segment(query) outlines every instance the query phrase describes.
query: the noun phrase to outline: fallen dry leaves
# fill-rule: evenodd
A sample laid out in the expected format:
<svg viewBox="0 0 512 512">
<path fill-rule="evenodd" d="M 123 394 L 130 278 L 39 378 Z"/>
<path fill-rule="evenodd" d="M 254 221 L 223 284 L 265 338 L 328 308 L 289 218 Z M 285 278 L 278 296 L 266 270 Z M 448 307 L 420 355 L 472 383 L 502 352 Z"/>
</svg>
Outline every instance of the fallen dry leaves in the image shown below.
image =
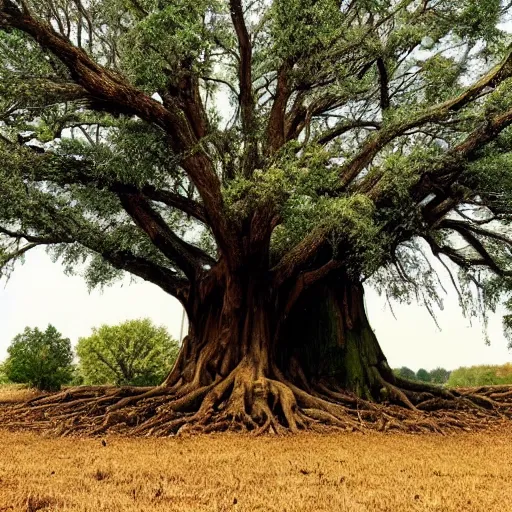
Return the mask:
<svg viewBox="0 0 512 512">
<path fill-rule="evenodd" d="M 48 438 L 32 433 L 0 431 L 0 511 L 147 512 L 253 511 L 270 512 L 318 511 L 371 512 L 452 512 L 506 512 L 511 509 L 510 498 L 512 490 L 512 431 L 469 433 L 450 435 L 357 434 L 303 435 L 277 438 L 223 435 L 182 438 Z"/>
</svg>

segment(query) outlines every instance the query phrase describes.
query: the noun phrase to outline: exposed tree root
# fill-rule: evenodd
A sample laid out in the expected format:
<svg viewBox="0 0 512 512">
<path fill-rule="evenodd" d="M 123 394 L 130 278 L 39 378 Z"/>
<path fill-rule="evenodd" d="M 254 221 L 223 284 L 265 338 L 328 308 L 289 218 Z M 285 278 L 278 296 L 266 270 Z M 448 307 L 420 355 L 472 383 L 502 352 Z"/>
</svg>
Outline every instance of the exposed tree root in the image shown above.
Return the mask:
<svg viewBox="0 0 512 512">
<path fill-rule="evenodd" d="M 63 435 L 100 435 L 107 432 L 131 435 L 166 436 L 188 432 L 242 431 L 257 434 L 270 433 L 277 434 L 307 430 L 320 431 L 335 429 L 363 431 L 369 429 L 382 431 L 397 430 L 405 432 L 430 432 L 445 433 L 453 431 L 482 429 L 512 423 L 512 387 L 492 386 L 475 389 L 448 390 L 398 379 L 389 382 L 378 372 L 378 378 L 385 401 L 378 403 L 361 399 L 325 382 L 309 383 L 307 391 L 288 381 L 277 369 L 273 367 L 273 378 L 262 377 L 251 367 L 242 363 L 227 376 L 207 385 L 188 386 L 185 394 L 172 387 L 139 388 L 85 387 L 71 388 L 59 393 L 39 396 L 21 404 L 0 407 L 0 426 L 12 429 L 29 429 Z"/>
</svg>

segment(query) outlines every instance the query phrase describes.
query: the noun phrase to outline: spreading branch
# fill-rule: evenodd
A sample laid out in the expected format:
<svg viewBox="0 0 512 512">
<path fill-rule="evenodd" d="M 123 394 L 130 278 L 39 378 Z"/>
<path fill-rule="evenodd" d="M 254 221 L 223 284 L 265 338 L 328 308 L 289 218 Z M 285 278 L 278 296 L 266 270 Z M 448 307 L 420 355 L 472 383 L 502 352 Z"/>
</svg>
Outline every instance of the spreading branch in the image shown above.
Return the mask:
<svg viewBox="0 0 512 512">
<path fill-rule="evenodd" d="M 198 248 L 184 241 L 175 234 L 169 227 L 159 213 L 155 211 L 147 201 L 142 194 L 130 193 L 120 193 L 119 196 L 121 203 L 126 211 L 140 228 L 145 232 L 154 244 L 163 254 L 178 265 L 192 281 L 201 273 L 203 265 L 211 266 L 216 262 Z"/>
<path fill-rule="evenodd" d="M 113 112 L 120 112 L 138 116 L 145 121 L 158 125 L 166 131 L 173 151 L 177 154 L 184 155 L 181 164 L 183 168 L 193 182 L 202 198 L 212 230 L 219 243 L 220 247 L 230 255 L 231 259 L 236 258 L 229 246 L 234 246 L 233 235 L 223 214 L 222 198 L 219 181 L 209 157 L 200 150 L 194 129 L 184 120 L 180 111 L 170 110 L 131 85 L 116 73 L 94 62 L 85 51 L 72 45 L 70 41 L 57 32 L 49 25 L 33 17 L 27 9 L 21 10 L 10 0 L 1 0 L 0 5 L 0 29 L 6 30 L 13 28 L 20 30 L 34 38 L 41 47 L 53 53 L 68 69 L 74 82 L 85 90 L 101 105 L 101 109 Z"/>
<path fill-rule="evenodd" d="M 435 122 L 445 119 L 454 113 L 462 109 L 477 98 L 486 88 L 494 88 L 504 80 L 512 76 L 512 55 L 510 51 L 507 56 L 501 63 L 456 97 L 428 108 L 418 114 L 411 116 L 407 121 L 393 121 L 383 127 L 368 139 L 354 157 L 340 167 L 340 189 L 344 188 L 353 181 L 366 166 L 370 164 L 378 153 L 388 144 L 395 139 L 405 134 L 410 130 L 431 122 Z"/>
<path fill-rule="evenodd" d="M 256 157 L 256 147 L 254 137 L 255 122 L 254 119 L 254 96 L 252 84 L 252 46 L 249 33 L 245 21 L 241 0 L 230 0 L 230 7 L 231 17 L 238 41 L 239 53 L 238 71 L 239 85 L 239 100 L 241 113 L 242 127 L 245 143 L 247 146 L 243 163 L 244 173 L 248 175 L 255 164 L 252 160 Z"/>
<path fill-rule="evenodd" d="M 56 235 L 52 234 L 45 236 L 41 236 L 21 231 L 16 231 L 0 226 L 0 233 L 19 242 L 23 239 L 30 243 L 24 246 L 25 252 L 36 247 L 65 244 L 78 243 L 93 252 L 98 254 L 115 268 L 128 272 L 150 282 L 157 285 L 165 291 L 183 302 L 187 299 L 190 285 L 188 280 L 182 277 L 174 271 L 138 255 L 128 250 L 116 250 L 105 248 L 103 243 L 90 237 L 74 237 L 69 233 Z"/>
</svg>

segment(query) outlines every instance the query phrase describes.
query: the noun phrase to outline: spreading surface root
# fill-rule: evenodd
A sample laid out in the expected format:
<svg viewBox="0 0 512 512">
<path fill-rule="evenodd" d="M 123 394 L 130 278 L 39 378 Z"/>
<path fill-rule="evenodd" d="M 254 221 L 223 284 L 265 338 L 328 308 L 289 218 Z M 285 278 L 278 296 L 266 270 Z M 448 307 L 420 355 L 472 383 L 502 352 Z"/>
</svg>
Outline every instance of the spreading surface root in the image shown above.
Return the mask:
<svg viewBox="0 0 512 512">
<path fill-rule="evenodd" d="M 97 387 L 70 388 L 58 393 L 42 395 L 23 403 L 0 406 L 0 427 L 12 429 L 29 429 L 59 435 L 101 435 L 108 432 L 128 435 L 165 436 L 186 432 L 247 431 L 255 434 L 297 432 L 302 430 L 325 431 L 335 429 L 363 431 L 369 429 L 382 431 L 395 430 L 407 432 L 435 432 L 468 431 L 512 424 L 512 386 L 488 386 L 479 388 L 450 390 L 397 379 L 392 384 L 381 378 L 383 402 L 379 403 L 363 400 L 326 382 L 311 384 L 306 391 L 289 382 L 278 372 L 274 372 L 275 378 L 255 378 L 251 372 L 239 367 L 228 376 L 208 385 L 192 385 L 175 388 Z"/>
</svg>

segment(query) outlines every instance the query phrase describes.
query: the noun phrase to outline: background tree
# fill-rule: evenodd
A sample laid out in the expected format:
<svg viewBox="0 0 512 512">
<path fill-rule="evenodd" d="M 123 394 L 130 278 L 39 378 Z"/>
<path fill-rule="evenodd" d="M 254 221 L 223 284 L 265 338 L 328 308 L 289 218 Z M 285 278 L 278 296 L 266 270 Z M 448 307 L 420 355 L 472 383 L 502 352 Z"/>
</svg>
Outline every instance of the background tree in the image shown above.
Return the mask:
<svg viewBox="0 0 512 512">
<path fill-rule="evenodd" d="M 416 380 L 416 374 L 414 371 L 407 367 L 403 366 L 403 367 L 393 370 L 395 374 L 399 377 L 404 378 L 402 379 Z"/>
<path fill-rule="evenodd" d="M 160 384 L 168 374 L 177 357 L 179 346 L 177 342 L 173 340 L 165 328 L 154 326 L 149 319 L 142 319 L 123 322 L 116 326 L 104 325 L 97 329 L 93 329 L 93 334 L 86 338 L 79 339 L 76 349 L 79 360 L 79 370 L 84 379 L 84 384 L 105 384 L 147 386 Z"/>
<path fill-rule="evenodd" d="M 372 401 L 387 400 L 407 408 L 392 425 L 407 428 L 435 428 L 436 422 L 418 422 L 418 409 L 443 407 L 458 396 L 437 387 L 405 381 L 393 374 L 365 315 L 362 283 L 376 286 L 390 299 L 421 302 L 433 315 L 442 285 L 431 265 L 435 257 L 445 267 L 467 315 L 485 311 L 511 290 L 510 229 L 512 185 L 512 58 L 508 34 L 501 29 L 510 16 L 510 3 L 497 0 L 372 0 L 364 1 L 300 0 L 159 0 L 0 0 L 0 201 L 1 261 L 5 273 L 32 248 L 44 246 L 71 271 L 83 269 L 88 286 L 106 285 L 125 271 L 150 281 L 181 301 L 187 312 L 190 328 L 174 368 L 162 386 L 150 392 L 167 407 L 146 407 L 146 396 L 125 397 L 117 404 L 91 399 L 91 415 L 81 412 L 79 426 L 100 421 L 98 410 L 137 417 L 137 432 L 169 433 L 182 427 L 204 429 L 246 428 L 257 431 L 314 428 L 323 422 L 356 429 L 362 420 L 380 427 L 390 421 Z"/>
<path fill-rule="evenodd" d="M 423 368 L 421 368 L 416 372 L 416 376 L 417 380 L 419 380 L 423 382 L 431 382 L 431 376 L 429 372 Z"/>
<path fill-rule="evenodd" d="M 0 363 L 0 385 L 8 383 L 9 381 L 6 374 L 5 361 L 4 363 Z"/>
<path fill-rule="evenodd" d="M 37 328 L 32 329 L 28 327 L 20 334 L 15 337 L 8 349 L 8 357 L 4 365 L 5 374 L 9 380 L 15 383 L 25 383 L 40 390 L 53 391 L 60 389 L 61 385 L 67 383 L 71 380 L 73 367 L 72 362 L 73 357 L 70 340 L 63 337 L 51 324 L 45 331 L 41 331 Z"/>
<path fill-rule="evenodd" d="M 512 364 L 508 363 L 504 365 L 484 365 L 468 367 L 461 367 L 451 372 L 450 377 L 448 381 L 448 385 L 454 387 L 469 387 L 478 386 L 501 385 L 512 384 Z"/>
<path fill-rule="evenodd" d="M 438 384 L 442 384 L 443 385 L 447 383 L 451 372 L 443 368 L 439 367 L 437 367 L 429 372 L 430 374 L 430 378 L 432 383 Z"/>
</svg>

